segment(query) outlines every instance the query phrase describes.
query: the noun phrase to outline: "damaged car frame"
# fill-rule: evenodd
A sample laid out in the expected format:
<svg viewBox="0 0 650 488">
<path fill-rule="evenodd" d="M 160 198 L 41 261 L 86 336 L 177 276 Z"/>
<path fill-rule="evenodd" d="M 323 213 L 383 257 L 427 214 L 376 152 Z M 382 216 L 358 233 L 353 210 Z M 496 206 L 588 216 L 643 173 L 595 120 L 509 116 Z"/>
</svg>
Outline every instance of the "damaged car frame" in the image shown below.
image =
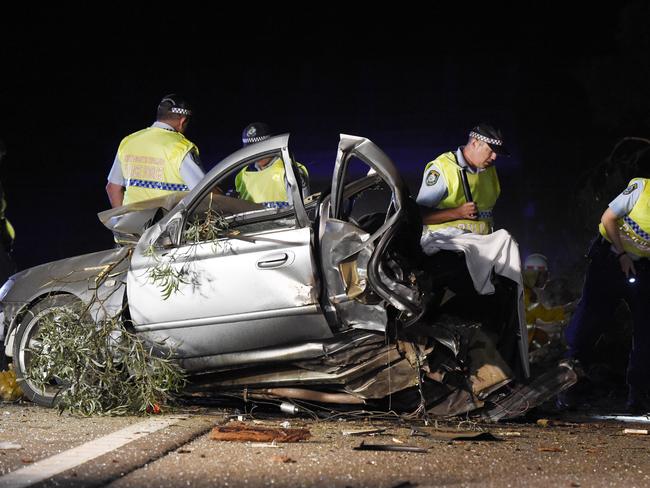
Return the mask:
<svg viewBox="0 0 650 488">
<path fill-rule="evenodd" d="M 418 244 L 422 229 L 419 211 L 395 165 L 385 153 L 367 138 L 341 135 L 330 190 L 304 198 L 286 134 L 242 148 L 217 164 L 191 192 L 108 210 L 99 215 L 120 245 L 113 249 L 41 265 L 13 275 L 0 290 L 5 352 L 12 359 L 26 397 L 40 405 L 53 406 L 63 385 L 55 383 L 40 389 L 27 375 L 31 358 L 46 346 L 39 341 L 39 320 L 82 303 L 95 323 L 116 317 L 160 355 L 171 355 L 192 379 L 188 389 L 240 395 L 248 399 L 307 401 L 331 405 L 362 405 L 380 409 L 390 397 L 392 409 L 444 416 L 475 412 L 491 420 L 512 417 L 576 381 L 572 366 L 565 362 L 541 378 L 530 381 L 526 338 L 517 315 L 517 287 L 507 282 L 502 288 L 509 311 L 496 325 L 482 323 L 460 312 L 446 313 L 444 275 L 463 273 L 461 260 L 443 270 L 436 257 L 424 256 Z M 268 156 L 283 161 L 290 204 L 256 204 L 229 196 L 236 174 L 247 165 Z"/>
</svg>

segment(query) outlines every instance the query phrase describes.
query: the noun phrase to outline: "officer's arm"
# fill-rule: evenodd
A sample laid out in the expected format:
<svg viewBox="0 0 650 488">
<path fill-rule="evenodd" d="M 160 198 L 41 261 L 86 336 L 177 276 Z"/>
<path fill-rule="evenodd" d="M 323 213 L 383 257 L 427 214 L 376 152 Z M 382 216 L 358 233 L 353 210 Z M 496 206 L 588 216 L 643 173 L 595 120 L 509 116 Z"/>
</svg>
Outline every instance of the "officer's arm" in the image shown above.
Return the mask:
<svg viewBox="0 0 650 488">
<path fill-rule="evenodd" d="M 106 190 L 112 208 L 120 207 L 123 203 L 124 193 L 124 187 L 111 182 L 108 182 L 106 186 Z"/>
<path fill-rule="evenodd" d="M 619 260 L 623 272 L 628 277 L 630 272 L 637 274 L 632 259 L 626 254 L 622 254 L 624 250 L 617 222 L 619 218 L 613 210 L 608 207 L 601 217 L 601 221 L 605 229 L 607 234 L 615 249 L 617 255 L 620 255 Z"/>
<path fill-rule="evenodd" d="M 467 202 L 458 207 L 445 209 L 433 209 L 421 206 L 420 206 L 423 224 L 427 225 L 434 224 L 438 224 L 455 220 L 464 219 L 473 220 L 477 219 L 477 205 L 473 202 Z"/>
</svg>

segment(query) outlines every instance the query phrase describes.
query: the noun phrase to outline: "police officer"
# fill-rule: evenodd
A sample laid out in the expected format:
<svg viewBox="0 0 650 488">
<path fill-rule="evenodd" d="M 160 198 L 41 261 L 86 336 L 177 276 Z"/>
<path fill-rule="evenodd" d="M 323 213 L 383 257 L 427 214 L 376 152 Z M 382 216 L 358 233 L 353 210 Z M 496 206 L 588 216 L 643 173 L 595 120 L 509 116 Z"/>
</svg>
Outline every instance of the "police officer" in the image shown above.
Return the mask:
<svg viewBox="0 0 650 488">
<path fill-rule="evenodd" d="M 5 213 L 6 209 L 6 203 L 3 186 L 0 182 L 0 286 L 12 275 L 16 272 L 16 266 L 11 254 L 15 237 L 14 228 L 6 217 Z M 6 148 L 4 142 L 0 139 L 0 162 L 3 160 L 6 153 Z"/>
<path fill-rule="evenodd" d="M 283 160 L 278 156 L 274 157 L 270 156 L 258 160 L 242 169 L 236 176 L 235 185 L 239 198 L 256 203 L 261 203 L 268 207 L 284 207 L 291 204 L 291 195 L 285 173 Z M 269 139 L 272 134 L 269 125 L 263 122 L 254 122 L 245 127 L 242 133 L 242 142 L 243 146 L 263 141 Z M 295 176 L 300 179 L 303 198 L 309 195 L 309 178 L 306 166 L 296 162 L 297 170 Z"/>
<path fill-rule="evenodd" d="M 595 343 L 603 332 L 613 323 L 616 306 L 621 299 L 626 301 L 632 313 L 633 325 L 633 340 L 628 362 L 626 383 L 628 387 L 627 409 L 633 413 L 650 412 L 648 396 L 650 369 L 650 183 L 646 159 L 645 178 L 633 178 L 627 188 L 611 202 L 603 214 L 599 226 L 599 234 L 591 246 L 582 297 L 566 331 L 567 357 L 579 359 L 588 368 Z M 570 407 L 575 405 L 577 398 L 575 388 L 559 396 L 557 404 L 561 407 Z M 650 157 L 650 151 L 646 151 L 646 158 Z"/>
<path fill-rule="evenodd" d="M 191 190 L 203 177 L 204 173 L 198 157 L 198 148 L 184 136 L 192 114 L 192 109 L 184 98 L 176 94 L 168 94 L 160 101 L 157 111 L 157 118 L 153 125 L 128 136 L 121 141 L 113 165 L 109 174 L 106 189 L 112 208 L 140 201 Z"/>
<path fill-rule="evenodd" d="M 454 151 L 444 153 L 426 165 L 417 201 L 422 210 L 423 222 L 427 226 L 429 231 L 435 232 L 451 228 L 458 232 L 472 232 L 482 234 L 491 233 L 493 226 L 492 210 L 500 193 L 500 186 L 494 163 L 498 155 L 508 156 L 509 152 L 505 147 L 500 131 L 489 124 L 481 123 L 470 131 L 467 144 Z"/>
</svg>

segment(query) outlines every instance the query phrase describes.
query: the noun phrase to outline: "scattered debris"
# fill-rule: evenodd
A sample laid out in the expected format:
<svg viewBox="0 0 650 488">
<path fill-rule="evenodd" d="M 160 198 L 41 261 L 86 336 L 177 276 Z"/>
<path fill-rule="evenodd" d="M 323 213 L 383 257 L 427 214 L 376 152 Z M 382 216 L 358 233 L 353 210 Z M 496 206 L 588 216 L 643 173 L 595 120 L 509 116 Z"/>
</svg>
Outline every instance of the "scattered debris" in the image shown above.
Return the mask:
<svg viewBox="0 0 650 488">
<path fill-rule="evenodd" d="M 551 421 L 548 419 L 538 419 L 536 422 L 537 425 L 541 427 L 548 427 L 551 425 L 553 425 Z"/>
<path fill-rule="evenodd" d="M 404 444 L 404 442 L 397 438 L 393 437 L 392 440 L 394 442 L 398 444 Z"/>
<path fill-rule="evenodd" d="M 1 442 L 0 443 L 0 450 L 18 450 L 23 448 L 20 444 L 16 444 L 8 441 L 3 441 Z"/>
<path fill-rule="evenodd" d="M 507 437 L 517 437 L 521 436 L 521 433 L 516 431 L 509 431 L 505 432 L 500 432 L 499 435 Z"/>
<path fill-rule="evenodd" d="M 541 447 L 537 450 L 540 452 L 564 452 L 564 450 L 563 449 L 558 447 L 553 446 L 551 447 Z"/>
<path fill-rule="evenodd" d="M 624 429 L 623 432 L 625 434 L 645 435 L 649 434 L 647 429 Z"/>
<path fill-rule="evenodd" d="M 291 425 L 289 421 L 283 421 L 280 425 L 282 428 L 287 429 L 291 427 Z"/>
<path fill-rule="evenodd" d="M 272 462 L 287 463 L 296 463 L 296 460 L 293 459 L 287 456 L 281 455 L 275 455 L 271 457 Z"/>
<path fill-rule="evenodd" d="M 362 441 L 360 445 L 352 449 L 357 450 L 384 451 L 411 452 L 424 453 L 428 452 L 428 448 L 424 448 L 415 446 L 405 445 L 379 444 L 366 444 Z"/>
<path fill-rule="evenodd" d="M 411 436 L 424 437 L 428 437 L 431 435 L 427 433 L 420 431 L 417 429 L 413 427 L 412 427 L 410 432 L 409 435 Z"/>
<path fill-rule="evenodd" d="M 346 431 L 342 431 L 342 435 L 346 436 L 369 435 L 373 435 L 382 433 L 386 431 L 386 429 L 384 428 L 369 428 L 371 429 L 352 430 Z"/>
<path fill-rule="evenodd" d="M 278 442 L 282 443 L 293 442 L 297 442 L 308 439 L 312 436 L 308 429 L 280 429 L 252 426 L 239 422 L 232 422 L 227 425 L 215 427 L 211 432 L 210 439 L 221 441 L 235 441 L 244 442 L 248 441 L 255 442 Z"/>
<path fill-rule="evenodd" d="M 455 440 L 458 441 L 499 441 L 503 440 L 495 436 L 489 432 L 436 432 L 431 435 L 435 439 L 451 441 Z"/>
</svg>

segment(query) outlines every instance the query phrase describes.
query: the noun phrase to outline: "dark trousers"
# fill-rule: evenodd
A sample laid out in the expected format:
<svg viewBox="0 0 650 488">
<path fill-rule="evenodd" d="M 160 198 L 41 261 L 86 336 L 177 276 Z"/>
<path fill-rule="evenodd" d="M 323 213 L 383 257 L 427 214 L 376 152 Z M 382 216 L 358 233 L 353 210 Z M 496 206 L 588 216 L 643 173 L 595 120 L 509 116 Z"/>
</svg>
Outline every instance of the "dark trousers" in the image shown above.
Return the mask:
<svg viewBox="0 0 650 488">
<path fill-rule="evenodd" d="M 599 237 L 592 245 L 589 255 L 590 260 L 586 274 L 582 297 L 565 332 L 568 349 L 567 356 L 578 359 L 587 366 L 593 361 L 592 354 L 594 345 L 603 332 L 616 333 L 612 328 L 615 322 L 614 313 L 620 300 L 625 300 L 632 312 L 633 326 L 633 342 L 629 357 L 627 372 L 627 385 L 647 391 L 650 383 L 650 260 L 646 258 L 634 263 L 637 272 L 635 283 L 630 284 L 621 270 L 619 261 L 611 250 L 608 242 Z"/>
</svg>

